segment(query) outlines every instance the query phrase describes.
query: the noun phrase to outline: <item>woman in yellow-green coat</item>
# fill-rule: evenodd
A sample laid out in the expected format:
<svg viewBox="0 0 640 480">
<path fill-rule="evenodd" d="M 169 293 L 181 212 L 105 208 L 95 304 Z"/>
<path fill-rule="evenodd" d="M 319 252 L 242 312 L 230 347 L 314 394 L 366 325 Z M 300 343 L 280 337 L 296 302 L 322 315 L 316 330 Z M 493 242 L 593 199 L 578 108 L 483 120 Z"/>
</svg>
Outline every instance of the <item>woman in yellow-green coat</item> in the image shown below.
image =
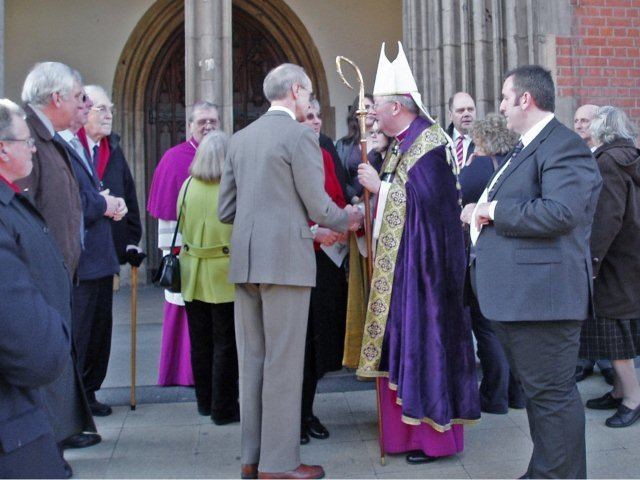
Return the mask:
<svg viewBox="0 0 640 480">
<path fill-rule="evenodd" d="M 227 137 L 223 132 L 213 131 L 205 136 L 190 167 L 190 176 L 182 186 L 177 203 L 179 226 L 183 244 L 180 255 L 182 294 L 185 302 L 191 343 L 191 361 L 194 377 L 198 411 L 201 415 L 210 416 L 215 424 L 221 425 L 239 421 L 238 388 L 238 369 L 234 327 L 234 286 L 227 282 L 230 248 L 231 226 L 223 224 L 217 219 L 217 207 L 219 183 L 226 151 Z"/>
</svg>

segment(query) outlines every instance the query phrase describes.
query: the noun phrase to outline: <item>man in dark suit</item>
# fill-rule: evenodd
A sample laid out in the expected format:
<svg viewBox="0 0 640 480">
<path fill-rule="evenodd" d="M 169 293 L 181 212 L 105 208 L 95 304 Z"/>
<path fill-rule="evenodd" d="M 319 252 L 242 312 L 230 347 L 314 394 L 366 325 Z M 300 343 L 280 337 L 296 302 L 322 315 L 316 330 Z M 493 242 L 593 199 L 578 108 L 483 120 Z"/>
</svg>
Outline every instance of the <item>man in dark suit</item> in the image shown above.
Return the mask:
<svg viewBox="0 0 640 480">
<path fill-rule="evenodd" d="M 85 392 L 93 416 L 106 416 L 112 413 L 111 407 L 98 401 L 95 394 L 100 387 L 106 375 L 110 353 L 112 330 L 112 312 L 113 278 L 119 269 L 109 218 L 119 221 L 126 213 L 126 206 L 123 199 L 110 195 L 108 190 L 103 190 L 93 162 L 77 136 L 77 131 L 86 123 L 89 111 L 93 104 L 86 94 L 84 100 L 84 108 L 76 110 L 69 129 L 60 132 L 53 140 L 65 148 L 69 156 L 78 182 L 83 212 L 83 248 L 77 271 L 77 280 L 73 290 L 73 337 L 76 348 L 78 368 L 82 375 Z"/>
<path fill-rule="evenodd" d="M 42 387 L 56 380 L 72 362 L 70 354 L 70 335 L 66 327 L 70 322 L 70 293 L 71 283 L 60 253 L 39 213 L 24 196 L 14 182 L 28 175 L 32 168 L 31 154 L 35 151 L 34 143 L 24 119 L 24 113 L 15 103 L 3 98 L 0 102 L 0 265 L 0 294 L 2 298 L 0 305 L 0 478 L 65 478 L 72 476 L 57 447 L 52 426 L 47 417 Z"/>
<path fill-rule="evenodd" d="M 472 96 L 465 92 L 457 92 L 449 98 L 448 105 L 450 123 L 445 132 L 453 139 L 457 163 L 460 170 L 463 169 L 470 156 L 474 152 L 475 146 L 470 135 L 470 128 L 476 118 L 476 109 L 475 102 Z"/>
<path fill-rule="evenodd" d="M 473 266 L 477 296 L 483 315 L 489 319 L 505 350 L 511 369 L 521 382 L 524 391 L 532 441 L 534 446 L 526 478 L 586 478 L 586 469 L 584 409 L 574 379 L 582 321 L 591 314 L 592 270 L 589 247 L 590 230 L 602 180 L 591 153 L 579 136 L 556 120 L 553 114 L 555 103 L 554 85 L 550 72 L 538 66 L 522 66 L 508 72 L 502 90 L 503 98 L 500 109 L 507 119 L 507 127 L 521 135 L 520 142 L 492 178 L 477 204 L 465 207 L 461 218 L 471 225 L 471 238 L 476 246 L 476 258 Z"/>
<path fill-rule="evenodd" d="M 20 188 L 25 189 L 44 219 L 64 259 L 70 279 L 75 278 L 82 247 L 82 208 L 77 181 L 70 159 L 65 149 L 54 140 L 56 132 L 69 128 L 77 110 L 84 108 L 81 76 L 67 65 L 56 62 L 44 62 L 35 65 L 25 79 L 21 98 L 26 104 L 26 120 L 37 149 L 33 157 L 33 169 L 31 174 L 17 182 Z M 80 374 L 73 363 L 69 363 L 65 372 L 54 382 L 45 388 L 45 401 L 56 438 L 63 448 L 84 448 L 98 443 L 101 439 L 95 432 L 96 428 L 84 394 Z"/>
</svg>

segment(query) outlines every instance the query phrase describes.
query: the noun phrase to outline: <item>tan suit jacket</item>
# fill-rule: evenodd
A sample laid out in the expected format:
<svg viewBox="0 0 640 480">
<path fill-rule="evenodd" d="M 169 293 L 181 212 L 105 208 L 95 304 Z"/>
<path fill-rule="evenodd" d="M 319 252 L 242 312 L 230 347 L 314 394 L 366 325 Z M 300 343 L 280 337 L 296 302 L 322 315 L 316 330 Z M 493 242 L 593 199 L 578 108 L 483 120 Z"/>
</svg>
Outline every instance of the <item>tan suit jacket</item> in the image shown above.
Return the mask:
<svg viewBox="0 0 640 480">
<path fill-rule="evenodd" d="M 348 215 L 334 203 L 325 191 L 322 156 L 316 135 L 307 127 L 293 120 L 285 111 L 270 111 L 231 138 L 221 182 L 218 207 L 218 214 L 222 222 L 233 224 L 229 281 L 233 283 L 264 283 L 282 285 L 315 286 L 316 272 L 315 259 L 308 219 L 337 231 L 345 231 L 348 227 Z"/>
</svg>

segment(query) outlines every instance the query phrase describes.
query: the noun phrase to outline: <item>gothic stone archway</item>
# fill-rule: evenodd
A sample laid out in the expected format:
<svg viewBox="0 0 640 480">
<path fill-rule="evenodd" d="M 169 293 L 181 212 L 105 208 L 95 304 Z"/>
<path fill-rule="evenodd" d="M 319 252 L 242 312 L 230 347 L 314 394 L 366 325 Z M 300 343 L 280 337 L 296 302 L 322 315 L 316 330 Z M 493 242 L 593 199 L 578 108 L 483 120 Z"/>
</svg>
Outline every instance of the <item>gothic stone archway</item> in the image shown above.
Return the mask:
<svg viewBox="0 0 640 480">
<path fill-rule="evenodd" d="M 119 112 L 115 127 L 117 132 L 122 132 L 122 143 L 135 179 L 140 205 L 145 206 L 152 174 L 162 154 L 168 147 L 185 140 L 185 126 L 184 69 L 196 66 L 184 66 L 184 2 L 180 0 L 158 0 L 144 15 L 134 29 L 121 55 L 115 74 L 113 89 L 113 100 Z M 305 27 L 283 0 L 233 0 L 233 35 L 234 129 L 240 128 L 259 116 L 268 106 L 261 93 L 262 76 L 275 65 L 283 61 L 289 61 L 302 65 L 311 77 L 328 119 L 327 125 L 331 128 L 328 89 L 323 67 L 317 50 Z M 156 222 L 148 219 L 143 207 L 146 249 L 150 256 L 148 264 L 153 269 L 159 262 L 159 253 L 155 247 L 157 226 Z"/>
</svg>

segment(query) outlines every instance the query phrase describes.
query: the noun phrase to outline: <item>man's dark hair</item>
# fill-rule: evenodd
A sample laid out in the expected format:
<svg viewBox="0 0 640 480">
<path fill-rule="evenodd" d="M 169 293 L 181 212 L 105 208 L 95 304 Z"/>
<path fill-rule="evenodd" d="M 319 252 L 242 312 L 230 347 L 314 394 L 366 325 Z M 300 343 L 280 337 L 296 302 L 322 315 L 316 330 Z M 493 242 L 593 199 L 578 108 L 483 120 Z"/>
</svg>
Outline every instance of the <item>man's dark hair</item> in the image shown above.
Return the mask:
<svg viewBox="0 0 640 480">
<path fill-rule="evenodd" d="M 509 71 L 505 74 L 505 79 L 513 76 L 513 87 L 518 100 L 525 92 L 529 92 L 538 108 L 544 111 L 554 112 L 555 108 L 555 86 L 550 71 L 538 65 L 523 65 Z"/>
<path fill-rule="evenodd" d="M 448 100 L 448 108 L 450 112 L 452 109 L 454 98 L 455 93 L 454 95 L 450 96 Z"/>
</svg>

